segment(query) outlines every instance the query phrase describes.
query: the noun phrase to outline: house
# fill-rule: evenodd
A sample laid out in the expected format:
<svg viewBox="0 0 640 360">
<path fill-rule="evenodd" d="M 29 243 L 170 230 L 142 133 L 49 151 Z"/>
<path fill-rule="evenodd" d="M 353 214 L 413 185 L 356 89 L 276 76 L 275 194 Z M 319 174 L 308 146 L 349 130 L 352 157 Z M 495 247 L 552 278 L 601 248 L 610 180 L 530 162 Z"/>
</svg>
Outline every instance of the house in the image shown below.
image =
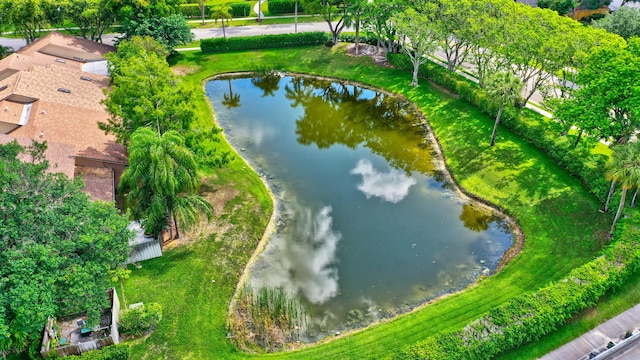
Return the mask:
<svg viewBox="0 0 640 360">
<path fill-rule="evenodd" d="M 59 319 L 49 319 L 43 333 L 43 338 L 40 353 L 43 358 L 47 358 L 50 354 L 54 353 L 58 356 L 78 355 L 84 352 L 119 343 L 120 339 L 118 328 L 118 321 L 120 313 L 120 304 L 115 287 L 107 290 L 109 296 L 110 306 L 102 312 L 99 324 L 96 327 L 90 328 L 86 324 L 87 318 L 84 314 L 75 314 Z"/>
<path fill-rule="evenodd" d="M 110 85 L 104 54 L 115 51 L 114 47 L 101 44 L 78 37 L 52 32 L 0 61 L 0 133 L 3 143 L 17 138 L 21 144 L 28 144 L 28 140 L 45 142 L 56 151 L 48 151 L 45 155 L 53 167 L 63 168 L 61 157 L 70 157 L 60 153 L 63 149 L 68 152 L 73 147 L 74 169 L 70 172 L 66 161 L 63 172 L 70 177 L 82 177 L 86 185 L 84 190 L 94 199 L 115 201 L 116 185 L 127 162 L 126 147 L 115 142 L 115 137 L 104 133 L 98 126 L 98 122 L 104 122 L 110 117 L 101 102 L 105 97 L 103 90 Z"/>
</svg>

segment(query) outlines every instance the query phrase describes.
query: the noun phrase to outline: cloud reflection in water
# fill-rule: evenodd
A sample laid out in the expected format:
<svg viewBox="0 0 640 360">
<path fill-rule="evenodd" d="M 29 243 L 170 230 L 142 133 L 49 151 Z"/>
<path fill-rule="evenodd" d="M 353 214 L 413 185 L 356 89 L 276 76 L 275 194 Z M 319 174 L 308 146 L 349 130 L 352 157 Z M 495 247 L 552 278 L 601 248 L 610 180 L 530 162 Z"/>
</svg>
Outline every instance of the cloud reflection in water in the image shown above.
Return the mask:
<svg viewBox="0 0 640 360">
<path fill-rule="evenodd" d="M 264 286 L 282 287 L 290 290 L 302 292 L 309 301 L 316 304 L 321 304 L 337 295 L 339 290 L 337 269 L 330 266 L 336 262 L 337 245 L 341 238 L 341 234 L 332 229 L 333 223 L 331 215 L 331 207 L 325 206 L 314 216 L 311 209 L 305 208 L 297 212 L 290 228 L 283 234 L 277 235 L 269 241 L 282 249 L 272 253 L 280 258 L 274 259 L 263 258 L 262 262 L 268 262 L 267 268 L 252 276 L 255 285 Z"/>
<path fill-rule="evenodd" d="M 378 197 L 386 201 L 393 203 L 397 203 L 403 199 L 408 195 L 410 187 L 416 184 L 416 180 L 407 176 L 403 173 L 397 170 L 393 169 L 386 173 L 380 172 L 374 168 L 372 162 L 366 159 L 360 159 L 353 170 L 351 170 L 351 174 L 362 175 L 362 182 L 358 185 L 358 189 L 364 193 L 367 198 L 374 197 Z"/>
</svg>

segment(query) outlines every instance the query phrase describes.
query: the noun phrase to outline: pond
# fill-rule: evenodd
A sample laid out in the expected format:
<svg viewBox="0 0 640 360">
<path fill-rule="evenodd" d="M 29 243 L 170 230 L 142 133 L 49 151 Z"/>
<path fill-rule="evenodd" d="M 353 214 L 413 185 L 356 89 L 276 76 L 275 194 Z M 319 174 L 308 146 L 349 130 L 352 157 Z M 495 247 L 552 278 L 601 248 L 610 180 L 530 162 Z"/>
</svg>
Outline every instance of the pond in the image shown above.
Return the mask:
<svg viewBox="0 0 640 360">
<path fill-rule="evenodd" d="M 313 341 L 333 333 L 365 326 L 380 319 L 394 316 L 436 297 L 463 289 L 479 277 L 493 272 L 505 251 L 513 244 L 513 235 L 506 221 L 483 207 L 460 197 L 444 173 L 418 113 L 411 104 L 399 97 L 339 82 L 302 77 L 263 75 L 252 78 L 231 78 L 208 81 L 206 90 L 215 110 L 218 122 L 229 141 L 268 183 L 276 198 L 277 226 L 266 247 L 251 268 L 250 283 L 256 287 L 269 286 L 281 287 L 295 292 L 303 301 L 312 318 L 304 341 Z"/>
</svg>

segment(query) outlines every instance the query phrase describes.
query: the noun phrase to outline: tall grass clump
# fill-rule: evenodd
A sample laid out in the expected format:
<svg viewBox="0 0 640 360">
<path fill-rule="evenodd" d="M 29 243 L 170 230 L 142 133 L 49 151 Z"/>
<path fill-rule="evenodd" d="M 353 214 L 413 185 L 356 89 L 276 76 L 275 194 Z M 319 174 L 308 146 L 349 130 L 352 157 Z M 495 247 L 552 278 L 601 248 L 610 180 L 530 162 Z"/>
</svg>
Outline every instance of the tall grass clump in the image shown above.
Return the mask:
<svg viewBox="0 0 640 360">
<path fill-rule="evenodd" d="M 262 349 L 268 352 L 280 351 L 287 348 L 287 344 L 295 343 L 306 330 L 308 322 L 308 315 L 304 306 L 296 295 L 279 287 L 266 287 L 258 290 L 250 286 L 245 286 L 236 301 L 235 307 L 229 322 L 229 326 L 233 341 L 240 348 L 244 350 L 253 350 Z"/>
</svg>

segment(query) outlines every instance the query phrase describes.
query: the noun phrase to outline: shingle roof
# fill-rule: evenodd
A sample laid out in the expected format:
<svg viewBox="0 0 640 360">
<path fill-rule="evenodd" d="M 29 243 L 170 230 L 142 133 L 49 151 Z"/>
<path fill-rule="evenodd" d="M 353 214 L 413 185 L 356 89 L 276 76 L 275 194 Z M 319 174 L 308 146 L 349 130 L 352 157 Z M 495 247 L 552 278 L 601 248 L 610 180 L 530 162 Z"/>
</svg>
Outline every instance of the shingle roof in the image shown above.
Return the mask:
<svg viewBox="0 0 640 360">
<path fill-rule="evenodd" d="M 71 178 L 74 178 L 75 158 L 75 148 L 73 145 L 56 143 L 54 142 L 47 142 L 47 149 L 44 154 L 45 158 L 49 161 L 49 166 L 48 173 L 61 172 Z M 16 140 L 21 146 L 29 146 L 33 143 L 32 139 L 21 137 L 16 137 L 0 134 L 0 144 L 6 144 Z M 21 156 L 19 160 L 26 161 L 32 161 L 31 156 Z"/>
</svg>

